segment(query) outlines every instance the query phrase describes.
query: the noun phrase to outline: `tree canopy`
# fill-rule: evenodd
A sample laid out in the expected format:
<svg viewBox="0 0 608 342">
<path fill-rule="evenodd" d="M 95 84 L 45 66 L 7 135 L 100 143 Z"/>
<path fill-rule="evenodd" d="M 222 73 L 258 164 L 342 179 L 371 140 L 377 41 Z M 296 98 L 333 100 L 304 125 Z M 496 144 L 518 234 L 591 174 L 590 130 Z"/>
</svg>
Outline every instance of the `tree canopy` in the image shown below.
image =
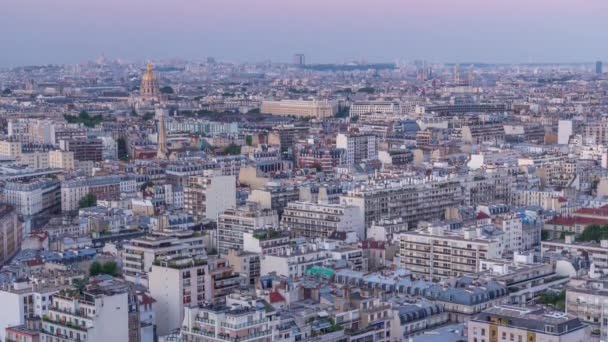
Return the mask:
<svg viewBox="0 0 608 342">
<path fill-rule="evenodd" d="M 362 87 L 357 90 L 357 92 L 364 93 L 366 93 L 371 94 L 375 92 L 375 89 L 372 87 Z"/>
<path fill-rule="evenodd" d="M 340 108 L 335 115 L 336 118 L 345 118 L 349 116 L 350 108 L 345 106 Z"/>
<path fill-rule="evenodd" d="M 602 225 L 604 226 L 596 225 L 591 225 L 585 228 L 585 229 L 577 239 L 579 241 L 584 242 L 591 241 L 600 242 L 600 240 L 608 239 L 608 225 Z"/>
<path fill-rule="evenodd" d="M 566 295 L 565 291 L 557 293 L 553 292 L 544 292 L 540 294 L 536 301 L 540 304 L 553 305 L 556 309 L 564 311 L 565 307 L 565 299 Z"/>
<path fill-rule="evenodd" d="M 97 199 L 96 195 L 92 193 L 89 193 L 83 197 L 79 202 L 79 208 L 85 208 L 92 207 L 97 205 Z"/>
<path fill-rule="evenodd" d="M 241 146 L 235 144 L 231 144 L 225 148 L 224 149 L 224 154 L 231 155 L 239 155 L 241 152 Z"/>
<path fill-rule="evenodd" d="M 104 121 L 102 115 L 90 116 L 88 112 L 82 109 L 78 116 L 70 115 L 64 115 L 65 120 L 69 123 L 80 123 L 87 127 L 92 128 Z"/>
<path fill-rule="evenodd" d="M 146 121 L 152 120 L 155 116 L 156 115 L 152 112 L 146 112 L 143 116 L 143 120 Z"/>
<path fill-rule="evenodd" d="M 118 158 L 123 161 L 128 161 L 129 159 L 128 151 L 127 147 L 127 143 L 124 137 L 121 137 L 117 139 L 117 148 Z"/>
<path fill-rule="evenodd" d="M 98 261 L 94 261 L 90 266 L 89 270 L 89 274 L 90 276 L 94 276 L 102 274 L 106 274 L 108 275 L 115 276 L 119 275 L 117 262 L 112 261 L 108 261 L 102 264 Z"/>
<path fill-rule="evenodd" d="M 165 86 L 159 89 L 162 94 L 174 94 L 174 91 L 172 87 L 170 86 Z"/>
</svg>

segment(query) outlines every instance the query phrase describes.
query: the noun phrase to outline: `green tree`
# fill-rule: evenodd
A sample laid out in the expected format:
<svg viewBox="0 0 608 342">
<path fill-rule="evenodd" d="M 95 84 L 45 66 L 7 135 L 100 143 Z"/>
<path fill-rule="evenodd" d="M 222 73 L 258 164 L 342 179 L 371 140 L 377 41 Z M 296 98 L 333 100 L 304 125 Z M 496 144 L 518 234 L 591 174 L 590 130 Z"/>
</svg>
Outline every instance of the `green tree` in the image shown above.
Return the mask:
<svg viewBox="0 0 608 342">
<path fill-rule="evenodd" d="M 584 242 L 591 241 L 600 242 L 600 240 L 608 239 L 608 225 L 601 226 L 599 225 L 591 225 L 587 226 L 577 239 L 579 241 Z"/>
<path fill-rule="evenodd" d="M 2 92 L 2 95 L 7 95 L 7 96 L 12 94 L 12 92 L 9 88 L 5 88 Z"/>
<path fill-rule="evenodd" d="M 95 276 L 101 274 L 102 270 L 102 265 L 97 261 L 95 261 L 90 265 L 89 270 L 89 275 L 91 276 Z"/>
<path fill-rule="evenodd" d="M 143 120 L 145 121 L 149 121 L 153 119 L 155 116 L 156 115 L 152 112 L 146 112 L 143 116 Z"/>
<path fill-rule="evenodd" d="M 104 263 L 101 269 L 101 271 L 104 275 L 105 274 L 113 276 L 117 276 L 118 274 L 118 266 L 116 262 L 112 261 L 107 261 L 109 262 Z"/>
<path fill-rule="evenodd" d="M 79 208 L 85 208 L 92 207 L 97 205 L 97 199 L 96 195 L 92 193 L 89 193 L 83 197 L 79 202 Z"/>
<path fill-rule="evenodd" d="M 253 144 L 253 137 L 249 135 L 246 138 L 246 142 L 247 146 L 252 146 Z"/>
<path fill-rule="evenodd" d="M 150 181 L 147 181 L 140 186 L 140 191 L 144 191 L 145 189 L 149 187 L 154 186 L 154 183 Z"/>
<path fill-rule="evenodd" d="M 371 94 L 375 92 L 375 89 L 372 87 L 364 87 L 359 89 L 358 88 L 358 92 Z"/>
<path fill-rule="evenodd" d="M 548 231 L 544 230 L 542 230 L 541 233 L 541 241 L 545 241 L 549 240 L 550 235 Z"/>
<path fill-rule="evenodd" d="M 160 91 L 163 94 L 174 94 L 174 91 L 172 87 L 170 86 L 165 86 L 161 88 Z"/>
<path fill-rule="evenodd" d="M 83 292 L 86 287 L 88 280 L 86 279 L 74 279 L 72 283 L 72 285 L 78 292 L 79 293 L 83 293 Z"/>
<path fill-rule="evenodd" d="M 230 145 L 223 149 L 224 154 L 231 155 L 239 155 L 241 152 L 241 145 L 231 144 Z"/>
<path fill-rule="evenodd" d="M 90 116 L 88 112 L 83 109 L 77 116 L 69 115 L 68 114 L 64 115 L 64 119 L 69 123 L 80 123 L 87 127 L 92 128 L 104 121 L 101 115 Z"/>
<path fill-rule="evenodd" d="M 344 106 L 345 107 L 340 107 L 340 108 L 336 114 L 335 115 L 336 118 L 345 118 L 349 116 L 350 107 Z"/>
<path fill-rule="evenodd" d="M 108 261 L 102 264 L 97 261 L 95 261 L 90 265 L 89 270 L 89 274 L 90 276 L 94 276 L 102 274 L 106 274 L 108 275 L 115 276 L 119 275 L 117 262 L 112 261 Z"/>
<path fill-rule="evenodd" d="M 565 304 L 566 292 L 562 291 L 558 293 L 545 291 L 541 293 L 537 299 L 537 303 L 554 306 L 557 309 L 563 311 L 565 308 Z"/>
<path fill-rule="evenodd" d="M 121 137 L 117 139 L 117 150 L 118 158 L 123 161 L 127 161 L 130 159 L 129 158 L 126 141 L 124 137 Z"/>
<path fill-rule="evenodd" d="M 138 115 L 137 111 L 133 108 L 131 112 L 131 116 L 135 117 L 139 116 Z"/>
</svg>

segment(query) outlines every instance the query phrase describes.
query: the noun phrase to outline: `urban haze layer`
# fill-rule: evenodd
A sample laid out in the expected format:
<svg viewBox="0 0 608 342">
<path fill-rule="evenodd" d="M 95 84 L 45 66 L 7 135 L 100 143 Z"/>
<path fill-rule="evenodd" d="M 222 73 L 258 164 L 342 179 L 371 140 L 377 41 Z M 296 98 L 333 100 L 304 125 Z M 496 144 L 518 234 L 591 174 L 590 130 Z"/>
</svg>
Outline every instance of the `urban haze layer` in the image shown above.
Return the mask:
<svg viewBox="0 0 608 342">
<path fill-rule="evenodd" d="M 167 341 L 200 342 L 499 342 L 595 342 L 608 341 L 608 76 L 600 62 L 573 64 L 524 64 L 438 63 L 421 60 L 378 63 L 311 64 L 298 52 L 290 63 L 235 63 L 209 58 L 202 61 L 176 60 L 129 61 L 104 57 L 76 65 L 25 66 L 0 69 L 0 342 L 144 342 Z"/>
</svg>

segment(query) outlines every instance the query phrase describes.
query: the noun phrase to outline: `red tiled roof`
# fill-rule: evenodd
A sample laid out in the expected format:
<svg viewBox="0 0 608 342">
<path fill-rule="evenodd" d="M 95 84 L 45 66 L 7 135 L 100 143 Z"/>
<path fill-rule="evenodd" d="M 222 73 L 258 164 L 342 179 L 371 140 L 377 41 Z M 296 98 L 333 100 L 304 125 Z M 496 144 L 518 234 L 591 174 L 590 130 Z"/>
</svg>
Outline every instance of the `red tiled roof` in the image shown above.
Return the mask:
<svg viewBox="0 0 608 342">
<path fill-rule="evenodd" d="M 26 263 L 27 265 L 31 267 L 34 266 L 39 266 L 44 264 L 44 262 L 40 259 L 36 258 L 38 259 L 28 260 Z"/>
<path fill-rule="evenodd" d="M 546 222 L 546 224 L 560 225 L 569 226 L 573 226 L 577 224 L 581 225 L 602 224 L 608 224 L 608 219 L 602 219 L 583 217 L 567 217 L 557 216 Z"/>
<path fill-rule="evenodd" d="M 484 212 L 481 211 L 477 214 L 476 219 L 476 220 L 480 220 L 492 218 Z"/>
<path fill-rule="evenodd" d="M 364 240 L 361 245 L 363 249 L 385 249 L 385 242 L 383 241 L 368 240 Z"/>
<path fill-rule="evenodd" d="M 270 292 L 269 297 L 270 304 L 271 303 L 284 302 L 285 300 L 285 298 L 278 292 Z"/>
<path fill-rule="evenodd" d="M 599 208 L 583 208 L 579 209 L 574 213 L 576 214 L 593 215 L 600 216 L 604 216 L 608 217 L 608 205 L 606 205 Z"/>
<path fill-rule="evenodd" d="M 138 292 L 137 294 L 139 298 L 139 304 L 142 305 L 150 305 L 156 302 L 156 300 L 150 296 L 143 292 Z"/>
</svg>

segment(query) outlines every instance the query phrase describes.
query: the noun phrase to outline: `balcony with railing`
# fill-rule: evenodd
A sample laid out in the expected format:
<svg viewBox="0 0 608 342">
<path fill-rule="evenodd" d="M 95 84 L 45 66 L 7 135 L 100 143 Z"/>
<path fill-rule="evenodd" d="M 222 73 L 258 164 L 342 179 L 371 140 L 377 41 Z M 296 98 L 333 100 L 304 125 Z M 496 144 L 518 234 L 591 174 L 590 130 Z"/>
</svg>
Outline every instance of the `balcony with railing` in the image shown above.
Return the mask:
<svg viewBox="0 0 608 342">
<path fill-rule="evenodd" d="M 210 319 L 206 319 L 202 317 L 196 317 L 196 322 L 202 323 L 207 325 L 211 325 L 215 326 L 215 320 Z"/>
<path fill-rule="evenodd" d="M 243 323 L 235 324 L 226 322 L 222 322 L 221 325 L 222 327 L 227 328 L 233 330 L 237 330 L 257 325 L 267 323 L 268 321 L 269 320 L 264 318 L 259 320 L 245 322 Z"/>
<path fill-rule="evenodd" d="M 52 320 L 45 316 L 44 318 L 43 316 L 43 321 L 53 326 L 59 326 L 65 329 L 69 329 L 83 332 L 87 332 L 88 330 L 86 326 L 78 325 L 66 320 Z"/>
<path fill-rule="evenodd" d="M 252 333 L 245 336 L 237 337 L 233 337 L 229 335 L 225 334 L 219 334 L 217 335 L 217 339 L 224 341 L 231 342 L 243 342 L 250 341 L 258 339 L 272 336 L 272 330 L 263 330 L 265 331 L 260 331 Z"/>
</svg>

